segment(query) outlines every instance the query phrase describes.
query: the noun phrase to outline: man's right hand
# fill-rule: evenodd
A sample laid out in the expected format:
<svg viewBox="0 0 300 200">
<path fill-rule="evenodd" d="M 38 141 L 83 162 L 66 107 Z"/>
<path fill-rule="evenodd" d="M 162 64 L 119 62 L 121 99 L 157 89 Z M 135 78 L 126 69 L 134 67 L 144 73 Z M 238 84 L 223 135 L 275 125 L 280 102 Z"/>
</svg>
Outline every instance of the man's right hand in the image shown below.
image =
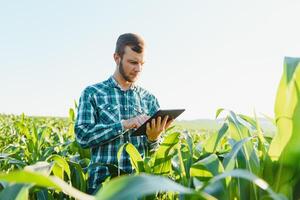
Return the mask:
<svg viewBox="0 0 300 200">
<path fill-rule="evenodd" d="M 125 130 L 130 129 L 137 128 L 139 127 L 146 121 L 151 117 L 146 115 L 142 114 L 144 115 L 139 115 L 133 118 L 126 120 L 122 120 L 122 124 Z"/>
</svg>

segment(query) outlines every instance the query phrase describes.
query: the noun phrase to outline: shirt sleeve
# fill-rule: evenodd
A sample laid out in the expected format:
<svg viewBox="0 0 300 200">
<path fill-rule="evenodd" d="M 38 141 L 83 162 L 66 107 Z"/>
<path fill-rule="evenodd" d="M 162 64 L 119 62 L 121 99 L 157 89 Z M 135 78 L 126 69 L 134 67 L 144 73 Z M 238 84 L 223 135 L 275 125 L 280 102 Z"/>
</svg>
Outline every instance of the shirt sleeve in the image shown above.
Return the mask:
<svg viewBox="0 0 300 200">
<path fill-rule="evenodd" d="M 124 130 L 121 122 L 117 122 L 109 124 L 96 123 L 96 108 L 95 110 L 93 99 L 87 89 L 85 89 L 82 94 L 79 101 L 78 111 L 74 129 L 75 131 L 76 139 L 80 146 L 84 148 L 89 148 L 96 145 L 100 145 L 108 142 L 118 137 L 123 134 Z"/>
</svg>

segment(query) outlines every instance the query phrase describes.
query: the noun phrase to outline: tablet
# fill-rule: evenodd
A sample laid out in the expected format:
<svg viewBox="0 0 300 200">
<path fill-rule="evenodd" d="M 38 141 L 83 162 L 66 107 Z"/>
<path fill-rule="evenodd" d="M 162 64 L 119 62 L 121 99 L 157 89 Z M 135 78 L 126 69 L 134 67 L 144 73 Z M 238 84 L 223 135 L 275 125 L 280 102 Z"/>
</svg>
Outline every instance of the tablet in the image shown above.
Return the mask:
<svg viewBox="0 0 300 200">
<path fill-rule="evenodd" d="M 136 130 L 130 135 L 133 136 L 146 135 L 146 125 L 149 121 L 150 123 L 152 119 L 156 119 L 157 117 L 161 116 L 161 117 L 163 121 L 164 117 L 168 115 L 169 116 L 168 121 L 170 121 L 172 119 L 176 119 L 179 115 L 185 111 L 185 109 L 171 109 L 167 110 L 159 110 L 150 118 Z"/>
</svg>

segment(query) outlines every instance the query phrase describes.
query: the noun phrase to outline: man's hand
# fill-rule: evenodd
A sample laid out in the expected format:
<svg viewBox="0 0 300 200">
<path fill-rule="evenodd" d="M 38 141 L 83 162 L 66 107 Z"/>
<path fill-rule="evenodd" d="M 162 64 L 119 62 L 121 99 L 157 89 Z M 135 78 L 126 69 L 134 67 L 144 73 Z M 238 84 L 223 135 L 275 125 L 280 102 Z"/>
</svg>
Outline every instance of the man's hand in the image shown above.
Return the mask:
<svg viewBox="0 0 300 200">
<path fill-rule="evenodd" d="M 152 119 L 151 122 L 151 126 L 150 123 L 147 123 L 146 129 L 146 133 L 148 138 L 148 140 L 153 141 L 157 140 L 158 138 L 165 129 L 167 129 L 174 120 L 173 119 L 168 122 L 168 120 L 169 116 L 165 116 L 163 120 L 164 121 L 161 121 L 161 117 L 157 117 L 156 119 Z"/>
<path fill-rule="evenodd" d="M 123 120 L 122 123 L 122 124 L 125 129 L 125 130 L 130 129 L 137 128 L 141 126 L 142 124 L 150 118 L 149 116 L 142 114 L 144 115 L 139 115 L 133 118 L 127 120 Z"/>
</svg>

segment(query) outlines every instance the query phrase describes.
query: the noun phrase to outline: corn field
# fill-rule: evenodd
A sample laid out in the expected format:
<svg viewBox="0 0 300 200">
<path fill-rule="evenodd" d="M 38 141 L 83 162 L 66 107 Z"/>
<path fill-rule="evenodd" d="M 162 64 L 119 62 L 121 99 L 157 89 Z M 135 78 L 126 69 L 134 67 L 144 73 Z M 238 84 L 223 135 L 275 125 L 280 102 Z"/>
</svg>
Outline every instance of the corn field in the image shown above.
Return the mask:
<svg viewBox="0 0 300 200">
<path fill-rule="evenodd" d="M 83 149 L 76 143 L 74 133 L 75 109 L 70 109 L 68 118 L 35 117 L 7 115 L 0 115 L 0 199 L 33 199 L 88 199 L 111 200 L 123 199 L 155 199 L 164 200 L 183 199 L 187 200 L 200 199 L 241 199 L 245 200 L 272 199 L 300 199 L 300 144 L 300 58 L 285 57 L 283 74 L 279 84 L 275 104 L 275 119 L 270 119 L 276 128 L 275 137 L 270 137 L 261 127 L 260 121 L 256 114 L 249 116 L 238 114 L 233 111 L 221 108 L 216 111 L 216 118 L 222 117 L 222 126 L 216 131 L 195 130 L 174 126 L 165 131 L 162 143 L 156 151 L 143 157 L 132 144 L 126 143 L 119 147 L 118 156 L 125 150 L 130 156 L 132 165 L 135 171 L 133 175 L 122 174 L 117 165 L 106 165 L 112 176 L 105 181 L 104 185 L 95 196 L 87 195 L 87 169 L 90 159 L 90 153 L 88 149 Z M 95 167 L 106 163 L 94 163 Z"/>
</svg>

